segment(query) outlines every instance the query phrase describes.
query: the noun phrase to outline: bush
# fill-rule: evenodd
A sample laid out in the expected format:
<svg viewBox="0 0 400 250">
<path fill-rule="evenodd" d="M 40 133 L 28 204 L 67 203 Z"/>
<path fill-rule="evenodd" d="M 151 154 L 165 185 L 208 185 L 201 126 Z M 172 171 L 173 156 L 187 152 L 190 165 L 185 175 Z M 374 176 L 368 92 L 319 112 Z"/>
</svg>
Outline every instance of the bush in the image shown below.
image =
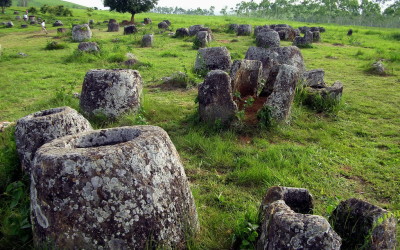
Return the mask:
<svg viewBox="0 0 400 250">
<path fill-rule="evenodd" d="M 296 88 L 295 101 L 296 103 L 304 105 L 308 107 L 317 112 L 337 113 L 340 108 L 341 101 L 340 98 L 333 97 L 329 95 L 325 94 L 320 94 L 323 92 L 313 91 L 309 87 L 305 87 L 301 84 Z"/>
</svg>

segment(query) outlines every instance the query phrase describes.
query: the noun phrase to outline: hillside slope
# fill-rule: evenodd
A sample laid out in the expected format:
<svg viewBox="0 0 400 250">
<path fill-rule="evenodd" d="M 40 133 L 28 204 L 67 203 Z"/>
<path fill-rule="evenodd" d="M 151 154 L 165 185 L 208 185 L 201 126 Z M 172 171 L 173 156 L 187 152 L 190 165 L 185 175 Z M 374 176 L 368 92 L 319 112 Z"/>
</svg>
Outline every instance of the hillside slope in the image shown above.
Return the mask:
<svg viewBox="0 0 400 250">
<path fill-rule="evenodd" d="M 40 7 L 46 4 L 50 6 L 62 5 L 69 8 L 84 9 L 88 7 L 86 7 L 81 5 L 60 0 L 29 0 L 28 3 L 28 7 Z M 19 0 L 13 0 L 13 6 L 18 6 Z"/>
</svg>

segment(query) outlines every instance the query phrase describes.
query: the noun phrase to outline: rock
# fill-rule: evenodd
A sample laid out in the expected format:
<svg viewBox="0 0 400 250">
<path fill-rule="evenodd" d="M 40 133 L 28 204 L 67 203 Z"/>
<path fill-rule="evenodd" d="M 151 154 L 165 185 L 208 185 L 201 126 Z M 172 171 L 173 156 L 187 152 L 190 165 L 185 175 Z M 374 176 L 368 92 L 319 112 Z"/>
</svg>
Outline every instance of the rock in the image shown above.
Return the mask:
<svg viewBox="0 0 400 250">
<path fill-rule="evenodd" d="M 319 27 L 319 32 L 322 33 L 326 32 L 326 29 L 323 27 Z"/>
<path fill-rule="evenodd" d="M 63 23 L 59 20 L 58 20 L 53 23 L 53 27 L 63 26 Z"/>
<path fill-rule="evenodd" d="M 291 26 L 287 24 L 279 24 L 275 25 L 275 28 L 273 29 L 278 28 L 291 28 Z"/>
<path fill-rule="evenodd" d="M 237 32 L 237 35 L 240 36 L 249 36 L 251 34 L 252 26 L 247 24 L 241 24 L 243 25 L 239 25 Z"/>
<path fill-rule="evenodd" d="M 279 47 L 280 45 L 280 38 L 278 32 L 277 32 L 273 30 L 267 30 L 263 29 L 257 33 L 256 40 L 256 45 L 259 47 L 265 48 L 274 47 Z"/>
<path fill-rule="evenodd" d="M 335 231 L 343 238 L 343 249 L 396 249 L 396 218 L 393 216 L 389 216 L 387 211 L 379 207 L 358 199 L 353 198 L 342 202 L 341 202 L 333 212 L 331 218 L 331 223 L 333 224 Z"/>
<path fill-rule="evenodd" d="M 198 50 L 198 53 L 196 59 L 195 65 L 194 67 L 195 71 L 200 72 L 219 69 L 227 72 L 229 71 L 232 64 L 231 57 L 229 52 L 226 47 L 214 47 L 210 48 L 202 48 Z"/>
<path fill-rule="evenodd" d="M 108 24 L 108 30 L 106 31 L 111 32 L 119 32 L 119 30 L 120 26 L 118 22 L 115 21 L 117 20 L 111 19 L 110 20 Z"/>
<path fill-rule="evenodd" d="M 268 106 L 270 109 L 272 118 L 279 122 L 287 121 L 290 116 L 291 107 L 294 99 L 296 85 L 299 78 L 299 72 L 298 68 L 290 65 L 283 64 L 278 66 L 279 68 L 278 73 L 274 81 L 273 90 L 269 96 L 264 106 Z"/>
<path fill-rule="evenodd" d="M 290 27 L 275 27 L 275 29 L 274 30 L 278 32 L 279 35 L 281 40 L 288 41 L 293 41 L 295 39 L 296 35 L 296 33 L 294 29 Z"/>
<path fill-rule="evenodd" d="M 254 30 L 254 34 L 256 37 L 261 30 L 265 31 L 270 30 L 271 30 L 270 26 L 268 25 L 264 25 L 262 26 L 255 26 Z"/>
<path fill-rule="evenodd" d="M 37 23 L 37 21 L 30 21 L 31 26 L 32 25 L 36 25 Z"/>
<path fill-rule="evenodd" d="M 14 25 L 12 21 L 8 21 L 10 22 L 7 22 L 5 26 L 7 27 L 5 28 L 12 28 Z"/>
<path fill-rule="evenodd" d="M 108 22 L 110 21 L 107 20 L 103 21 L 103 23 L 110 23 Z"/>
<path fill-rule="evenodd" d="M 167 23 L 163 21 L 164 22 L 160 22 L 158 25 L 158 28 L 161 29 L 168 29 L 169 27 Z"/>
<path fill-rule="evenodd" d="M 28 26 L 29 25 L 23 24 L 22 23 L 21 28 L 27 28 Z"/>
<path fill-rule="evenodd" d="M 314 31 L 313 34 L 313 42 L 320 42 L 320 32 L 318 31 Z"/>
<path fill-rule="evenodd" d="M 65 28 L 57 28 L 57 33 L 66 33 L 67 31 L 67 29 Z"/>
<path fill-rule="evenodd" d="M 221 70 L 212 70 L 207 74 L 203 83 L 199 86 L 198 95 L 199 107 L 199 111 L 200 119 L 205 122 L 213 124 L 216 122 L 226 125 L 235 119 L 235 115 L 238 110 L 237 104 L 233 101 L 233 97 L 231 85 L 231 80 L 228 74 Z"/>
<path fill-rule="evenodd" d="M 240 97 L 253 96 L 257 96 L 257 94 L 261 80 L 262 70 L 262 65 L 261 61 L 253 60 L 237 60 L 233 63 L 230 75 L 231 79 L 232 93 L 240 93 Z"/>
<path fill-rule="evenodd" d="M 100 48 L 99 48 L 97 43 L 95 42 L 82 42 L 78 45 L 78 49 L 81 51 L 88 52 L 99 52 L 100 50 Z"/>
<path fill-rule="evenodd" d="M 0 122 L 0 132 L 3 132 L 7 127 L 15 125 L 15 124 L 14 122 L 2 121 L 4 122 Z"/>
<path fill-rule="evenodd" d="M 21 16 L 17 16 L 16 15 L 15 20 L 21 20 Z"/>
<path fill-rule="evenodd" d="M 133 25 L 133 23 L 127 20 L 123 20 L 121 23 L 122 26 L 128 26 Z"/>
<path fill-rule="evenodd" d="M 378 62 L 374 62 L 371 66 L 371 71 L 370 69 L 371 73 L 372 73 L 380 75 L 386 75 L 386 70 L 382 62 L 383 61 L 376 61 Z"/>
<path fill-rule="evenodd" d="M 306 189 L 302 188 L 298 188 L 277 186 L 272 186 L 274 187 L 269 188 L 266 195 L 264 197 L 260 207 L 260 218 L 263 219 L 265 218 L 265 214 L 263 214 L 267 209 L 270 204 L 278 200 L 283 200 L 288 207 L 292 210 L 297 213 L 306 214 L 312 214 L 314 206 L 313 197 L 310 192 Z"/>
<path fill-rule="evenodd" d="M 130 25 L 128 26 L 124 26 L 124 35 L 133 34 L 138 32 L 138 31 L 135 25 Z"/>
<path fill-rule="evenodd" d="M 164 77 L 160 80 L 162 80 L 163 85 L 170 87 L 181 88 L 188 88 L 193 82 L 190 81 L 189 77 L 186 73 L 178 71 L 176 72 L 174 72 L 171 76 L 167 77 Z"/>
<path fill-rule="evenodd" d="M 143 36 L 142 41 L 142 47 L 152 47 L 154 42 L 154 35 L 152 34 L 147 34 Z"/>
<path fill-rule="evenodd" d="M 299 29 L 294 29 L 295 35 L 295 37 L 300 36 L 301 32 Z"/>
<path fill-rule="evenodd" d="M 61 107 L 40 111 L 21 118 L 17 121 L 15 133 L 16 145 L 19 158 L 21 162 L 22 169 L 27 173 L 30 173 L 34 157 L 36 152 L 42 145 L 55 139 L 66 135 L 70 135 L 90 130 L 92 129 L 90 123 L 81 115 L 75 110 L 68 107 Z"/>
<path fill-rule="evenodd" d="M 124 60 L 124 65 L 129 66 L 129 67 L 134 65 L 138 62 L 137 59 L 129 59 L 125 61 Z"/>
<path fill-rule="evenodd" d="M 257 243 L 257 249 L 314 249 L 339 250 L 341 245 L 341 239 L 335 232 L 325 218 L 320 216 L 296 213 L 287 206 L 283 200 L 277 200 L 269 205 L 264 212 L 265 216 L 261 223 L 261 230 L 260 237 Z"/>
<path fill-rule="evenodd" d="M 207 47 L 210 42 L 212 41 L 211 34 L 209 32 L 205 31 L 199 31 L 196 35 L 195 43 L 199 46 L 198 47 L 202 48 Z"/>
<path fill-rule="evenodd" d="M 189 36 L 189 30 L 186 28 L 181 28 L 177 29 L 175 33 L 175 37 L 184 37 Z"/>
<path fill-rule="evenodd" d="M 90 70 L 86 75 L 83 83 L 80 101 L 80 108 L 85 115 L 90 116 L 94 116 L 98 115 L 107 117 L 113 119 L 128 111 L 137 111 L 140 106 L 140 100 L 142 89 L 142 79 L 138 71 L 134 70 L 117 69 L 113 70 L 101 70 Z"/>
<path fill-rule="evenodd" d="M 89 21 L 89 25 L 94 25 L 95 23 L 96 22 L 92 19 L 90 20 Z"/>
<path fill-rule="evenodd" d="M 322 88 L 326 87 L 326 85 L 324 81 L 324 70 L 322 69 L 315 69 L 317 70 L 312 70 L 304 72 L 303 76 L 304 86 L 306 86 L 316 88 Z"/>
<path fill-rule="evenodd" d="M 22 52 L 18 52 L 17 55 L 21 57 L 27 57 L 28 55 L 27 54 Z"/>
<path fill-rule="evenodd" d="M 18 15 L 20 13 L 18 11 L 14 11 L 13 13 L 14 15 Z"/>
<path fill-rule="evenodd" d="M 350 28 L 347 33 L 348 36 L 351 36 L 353 32 L 352 28 L 351 30 Z"/>
<path fill-rule="evenodd" d="M 230 24 L 228 28 L 228 31 L 232 32 L 237 33 L 239 26 L 238 24 Z"/>
<path fill-rule="evenodd" d="M 313 40 L 313 33 L 311 31 L 307 31 L 305 34 L 305 36 L 304 37 L 296 36 L 293 42 L 293 46 L 301 47 L 305 47 L 311 45 Z"/>
<path fill-rule="evenodd" d="M 151 24 L 152 22 L 153 21 L 149 18 L 144 18 L 144 24 Z"/>
<path fill-rule="evenodd" d="M 133 126 L 98 130 L 61 138 L 45 145 L 39 149 L 35 158 L 35 166 L 31 180 L 31 202 L 34 246 L 39 247 L 45 245 L 52 249 L 146 249 L 150 244 L 155 248 L 179 249 L 184 248 L 185 244 L 199 229 L 198 218 L 194 201 L 183 166 L 176 150 L 168 135 L 163 129 L 153 126 Z"/>
<path fill-rule="evenodd" d="M 266 49 L 267 48 L 251 47 L 249 48 L 246 54 L 245 59 L 252 60 L 258 60 L 262 62 L 263 66 L 263 79 L 267 82 L 271 69 L 276 65 L 285 64 L 294 66 L 294 67 L 298 68 L 300 74 L 303 74 L 305 71 L 305 66 L 303 58 L 301 52 L 298 47 L 292 46 L 287 47 L 277 47 Z"/>
<path fill-rule="evenodd" d="M 191 36 L 195 36 L 200 30 L 200 29 L 204 27 L 203 25 L 193 25 L 189 27 L 189 35 Z"/>
<path fill-rule="evenodd" d="M 300 30 L 302 34 L 304 34 L 308 31 L 310 31 L 310 27 L 305 26 L 297 28 Z"/>
<path fill-rule="evenodd" d="M 168 26 L 171 26 L 171 22 L 168 20 L 163 20 L 163 22 L 167 23 Z"/>
<path fill-rule="evenodd" d="M 83 41 L 91 39 L 92 35 L 92 32 L 88 24 L 83 24 L 81 25 L 77 25 L 73 27 L 72 32 L 72 37 L 73 41 L 78 42 L 83 42 Z"/>
<path fill-rule="evenodd" d="M 36 21 L 36 17 L 34 16 L 28 16 L 28 20 L 31 21 Z"/>
</svg>

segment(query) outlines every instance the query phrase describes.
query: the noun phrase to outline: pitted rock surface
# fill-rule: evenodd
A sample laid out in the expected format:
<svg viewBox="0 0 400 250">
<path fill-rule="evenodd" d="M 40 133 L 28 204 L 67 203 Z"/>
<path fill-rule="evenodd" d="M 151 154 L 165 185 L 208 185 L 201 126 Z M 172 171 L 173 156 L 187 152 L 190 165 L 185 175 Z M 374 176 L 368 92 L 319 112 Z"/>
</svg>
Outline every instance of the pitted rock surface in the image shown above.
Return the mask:
<svg viewBox="0 0 400 250">
<path fill-rule="evenodd" d="M 336 81 L 333 85 L 329 87 L 327 86 L 326 85 L 321 87 L 322 86 L 307 87 L 306 90 L 307 91 L 311 94 L 313 94 L 314 95 L 310 95 L 309 98 L 313 98 L 315 94 L 317 94 L 321 96 L 323 98 L 327 98 L 339 100 L 341 98 L 343 90 L 343 85 L 340 81 Z"/>
<path fill-rule="evenodd" d="M 88 24 L 83 24 L 81 25 L 77 25 L 72 28 L 72 39 L 76 42 L 83 42 L 83 41 L 91 39 L 92 35 L 92 32 Z"/>
<path fill-rule="evenodd" d="M 168 29 L 169 27 L 169 26 L 166 22 L 162 21 L 163 22 L 158 23 L 158 28 L 161 29 Z"/>
<path fill-rule="evenodd" d="M 140 100 L 142 89 L 142 80 L 138 71 L 126 69 L 104 70 L 90 70 L 86 75 L 83 83 L 80 101 L 80 107 L 83 113 L 88 116 L 99 115 L 104 115 L 112 119 L 117 117 L 123 113 L 129 111 L 137 111 L 140 106 Z"/>
<path fill-rule="evenodd" d="M 205 78 L 204 82 L 199 86 L 198 94 L 199 108 L 199 112 L 201 120 L 208 123 L 214 123 L 219 120 L 222 124 L 227 124 L 233 120 L 238 109 L 237 104 L 233 101 L 233 97 L 231 85 L 231 80 L 228 74 L 221 70 L 214 70 L 209 72 Z"/>
<path fill-rule="evenodd" d="M 255 26 L 254 30 L 254 34 L 256 37 L 261 30 L 266 30 L 264 31 L 268 30 L 272 30 L 271 29 L 269 25 L 265 25 L 261 26 Z"/>
<path fill-rule="evenodd" d="M 12 21 L 10 21 L 6 23 L 5 26 L 7 28 L 12 28 L 14 25 Z"/>
<path fill-rule="evenodd" d="M 280 38 L 278 32 L 271 30 L 270 30 L 263 29 L 259 30 L 256 36 L 256 43 L 257 47 L 267 48 L 274 47 L 279 47 L 280 45 Z"/>
<path fill-rule="evenodd" d="M 283 200 L 279 200 L 270 204 L 264 213 L 266 216 L 264 220 L 261 224 L 261 230 L 260 237 L 257 243 L 257 249 L 266 249 L 270 250 L 281 249 L 304 249 L 310 250 L 314 249 L 323 250 L 339 250 L 341 245 L 341 239 L 331 227 L 327 220 L 321 216 L 296 213 L 287 206 Z"/>
<path fill-rule="evenodd" d="M 289 65 L 284 64 L 279 66 L 279 70 L 275 80 L 272 93 L 268 97 L 267 101 L 264 105 L 271 107 L 271 114 L 273 118 L 277 121 L 287 121 L 290 116 L 291 107 L 294 99 L 296 85 L 299 78 L 299 72 L 297 68 Z"/>
<path fill-rule="evenodd" d="M 176 30 L 175 35 L 177 37 L 184 37 L 189 36 L 189 32 L 188 28 L 180 28 Z"/>
<path fill-rule="evenodd" d="M 110 19 L 109 23 L 108 24 L 108 30 L 106 31 L 111 32 L 118 32 L 120 27 L 119 23 L 117 22 L 115 21 L 117 20 Z"/>
<path fill-rule="evenodd" d="M 207 31 L 200 31 L 196 34 L 196 38 L 198 42 L 200 47 L 202 48 L 207 47 L 207 46 L 212 40 L 211 33 L 210 33 Z"/>
<path fill-rule="evenodd" d="M 238 26 L 237 33 L 238 36 L 249 36 L 251 35 L 252 27 L 251 25 L 247 24 L 242 24 Z"/>
<path fill-rule="evenodd" d="M 159 127 L 149 126 L 135 126 L 98 130 L 64 137 L 43 146 L 37 153 L 35 160 L 35 168 L 31 176 L 31 201 L 34 242 L 37 247 L 47 243 L 51 249 L 144 249 L 150 245 L 156 248 L 179 249 L 185 248 L 186 236 L 192 236 L 198 229 L 197 212 L 184 170 L 178 154 L 167 133 Z"/>
<path fill-rule="evenodd" d="M 262 62 L 263 66 L 263 79 L 268 80 L 271 69 L 273 69 L 274 66 L 282 64 L 292 65 L 298 69 L 300 74 L 304 74 L 302 73 L 305 72 L 305 66 L 303 57 L 301 53 L 300 49 L 294 46 L 287 47 L 278 47 L 270 48 L 250 47 L 246 54 L 245 59 L 252 60 L 258 60 Z"/>
<path fill-rule="evenodd" d="M 195 36 L 200 30 L 200 29 L 204 27 L 203 25 L 193 25 L 189 27 L 189 35 L 191 36 Z"/>
<path fill-rule="evenodd" d="M 230 24 L 228 27 L 228 29 L 229 31 L 237 33 L 237 32 L 239 25 L 237 24 Z"/>
<path fill-rule="evenodd" d="M 223 70 L 227 72 L 230 70 L 232 63 L 230 54 L 227 48 L 225 47 L 213 47 L 209 48 L 202 48 L 198 50 L 198 53 L 196 58 L 195 65 L 194 67 L 195 71 L 199 71 L 214 70 L 218 69 Z"/>
<path fill-rule="evenodd" d="M 15 133 L 16 144 L 18 155 L 20 159 L 23 170 L 29 174 L 31 170 L 32 161 L 38 148 L 44 144 L 53 140 L 67 135 L 71 135 L 86 131 L 92 130 L 90 123 L 81 115 L 75 110 L 68 107 L 61 107 L 40 111 L 21 118 L 17 121 Z"/>
<path fill-rule="evenodd" d="M 167 23 L 168 26 L 171 26 L 171 22 L 168 20 L 163 20 L 163 22 Z"/>
<path fill-rule="evenodd" d="M 138 31 L 135 25 L 127 25 L 129 26 L 124 26 L 124 35 L 133 34 L 138 32 Z"/>
<path fill-rule="evenodd" d="M 57 28 L 57 33 L 66 33 L 67 31 L 67 29 L 65 28 Z"/>
<path fill-rule="evenodd" d="M 314 69 L 316 70 L 312 70 L 304 72 L 303 76 L 304 86 L 307 86 L 315 88 L 321 88 L 326 87 L 326 85 L 324 81 L 324 70 L 322 69 Z"/>
<path fill-rule="evenodd" d="M 144 24 L 151 24 L 152 22 L 153 21 L 149 18 L 144 18 Z"/>
<path fill-rule="evenodd" d="M 313 42 L 320 42 L 321 38 L 320 36 L 320 32 L 318 31 L 313 31 Z"/>
<path fill-rule="evenodd" d="M 381 249 L 396 249 L 396 218 L 393 216 L 383 217 L 389 213 L 380 207 L 358 199 L 353 198 L 348 200 L 341 202 L 333 212 L 331 218 L 331 223 L 333 224 L 335 231 L 343 238 L 343 249 L 372 249 L 376 250 Z M 377 221 L 382 218 L 382 223 Z"/>
<path fill-rule="evenodd" d="M 57 20 L 53 23 L 53 27 L 63 26 L 63 25 L 62 21 L 58 20 Z"/>
<path fill-rule="evenodd" d="M 154 35 L 152 34 L 147 34 L 143 36 L 142 41 L 142 47 L 152 47 L 154 42 Z"/>
<path fill-rule="evenodd" d="M 81 51 L 88 52 L 96 52 L 100 51 L 100 50 L 97 43 L 95 42 L 82 42 L 78 45 L 78 49 Z"/>
<path fill-rule="evenodd" d="M 236 60 L 233 64 L 230 74 L 232 86 L 232 93 L 240 92 L 241 97 L 252 96 L 256 96 L 260 85 L 262 72 L 262 65 L 261 61 L 253 60 Z"/>
<path fill-rule="evenodd" d="M 272 186 L 274 187 L 269 188 L 266 195 L 264 197 L 260 207 L 260 217 L 262 221 L 265 217 L 265 214 L 262 213 L 265 212 L 269 205 L 278 200 L 283 200 L 288 207 L 292 210 L 297 213 L 308 214 L 312 214 L 314 206 L 313 198 L 310 192 L 306 189 L 302 188 L 298 188 L 277 186 Z"/>
</svg>

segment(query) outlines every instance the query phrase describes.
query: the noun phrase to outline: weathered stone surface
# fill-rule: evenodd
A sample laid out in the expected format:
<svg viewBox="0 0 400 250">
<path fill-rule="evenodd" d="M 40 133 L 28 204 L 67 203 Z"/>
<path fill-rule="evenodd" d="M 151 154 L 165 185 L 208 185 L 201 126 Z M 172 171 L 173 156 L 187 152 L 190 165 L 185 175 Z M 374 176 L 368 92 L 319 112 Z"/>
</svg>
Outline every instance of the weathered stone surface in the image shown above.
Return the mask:
<svg viewBox="0 0 400 250">
<path fill-rule="evenodd" d="M 207 46 L 212 40 L 211 34 L 207 31 L 199 31 L 196 35 L 196 42 L 198 43 L 197 45 L 202 48 L 207 47 Z"/>
<path fill-rule="evenodd" d="M 133 34 L 138 32 L 138 31 L 135 25 L 127 25 L 129 26 L 124 26 L 124 35 Z"/>
<path fill-rule="evenodd" d="M 22 23 L 21 28 L 27 28 L 29 26 L 27 24 L 23 24 Z"/>
<path fill-rule="evenodd" d="M 36 21 L 36 17 L 34 16 L 28 16 L 28 20 L 31 21 Z"/>
<path fill-rule="evenodd" d="M 261 230 L 260 237 L 257 243 L 257 249 L 269 249 L 273 250 L 278 249 L 304 249 L 339 250 L 341 245 L 341 239 L 333 230 L 328 222 L 321 216 L 296 213 L 287 206 L 283 200 L 277 200 L 269 205 L 264 212 L 265 216 L 261 224 Z"/>
<path fill-rule="evenodd" d="M 304 72 L 303 77 L 303 82 L 304 86 L 307 86 L 315 88 L 321 88 L 326 87 L 326 85 L 324 81 L 324 70 L 322 69 L 314 69 L 316 70 L 312 70 Z"/>
<path fill-rule="evenodd" d="M 138 71 L 134 70 L 114 69 L 116 70 L 90 70 L 86 75 L 83 83 L 80 101 L 80 107 L 83 113 L 89 116 L 98 115 L 103 115 L 112 119 L 117 117 L 123 113 L 129 111 L 136 111 L 140 106 L 140 98 L 142 90 L 142 80 Z"/>
<path fill-rule="evenodd" d="M 37 149 L 46 143 L 63 136 L 75 134 L 80 132 L 87 131 L 92 129 L 90 123 L 81 115 L 76 111 L 68 107 L 61 107 L 40 111 L 21 118 L 17 121 L 15 133 L 17 151 L 24 171 L 29 174 L 31 170 L 33 158 Z"/>
<path fill-rule="evenodd" d="M 308 214 L 312 214 L 314 206 L 312 194 L 306 189 L 302 188 L 286 187 L 278 186 L 274 186 L 269 188 L 266 195 L 264 197 L 260 207 L 260 218 L 264 218 L 266 216 L 262 213 L 265 212 L 268 206 L 272 203 L 278 200 L 283 200 L 288 207 L 292 210 L 297 213 Z"/>
<path fill-rule="evenodd" d="M 313 41 L 313 37 L 314 37 L 312 32 L 310 31 L 306 31 L 304 37 L 296 36 L 293 42 L 293 46 L 302 47 L 310 45 Z"/>
<path fill-rule="evenodd" d="M 195 71 L 201 71 L 214 70 L 218 69 L 223 70 L 227 72 L 229 71 L 232 64 L 231 57 L 229 52 L 226 47 L 214 47 L 210 48 L 203 48 L 198 50 L 198 53 L 196 59 L 195 65 L 194 67 Z"/>
<path fill-rule="evenodd" d="M 242 24 L 238 26 L 237 35 L 240 36 L 247 36 L 251 35 L 252 27 L 251 25 L 247 24 Z"/>
<path fill-rule="evenodd" d="M 235 119 L 235 115 L 238 109 L 237 105 L 233 100 L 232 89 L 231 84 L 231 80 L 229 76 L 225 71 L 219 70 L 211 70 L 207 75 L 203 83 L 199 86 L 198 95 L 199 107 L 199 111 L 200 119 L 205 122 L 214 124 L 217 121 L 223 124 L 228 124 Z"/>
<path fill-rule="evenodd" d="M 57 33 L 66 33 L 67 31 L 67 29 L 65 28 L 57 28 Z"/>
<path fill-rule="evenodd" d="M 154 35 L 152 34 L 147 34 L 143 36 L 142 41 L 142 47 L 152 47 L 154 42 Z"/>
<path fill-rule="evenodd" d="M 204 27 L 203 25 L 193 25 L 189 27 L 189 35 L 191 36 L 195 36 L 200 30 L 200 29 Z"/>
<path fill-rule="evenodd" d="M 239 26 L 238 24 L 229 24 L 228 29 L 228 31 L 235 32 L 236 34 Z"/>
<path fill-rule="evenodd" d="M 106 31 L 111 32 L 118 32 L 120 27 L 120 26 L 118 22 L 115 21 L 117 20 L 111 19 L 110 20 L 108 24 L 108 30 Z"/>
<path fill-rule="evenodd" d="M 53 27 L 63 26 L 63 24 L 60 20 L 56 20 L 53 24 Z"/>
<path fill-rule="evenodd" d="M 14 25 L 12 21 L 10 21 L 6 23 L 5 26 L 7 28 L 12 28 Z"/>
<path fill-rule="evenodd" d="M 14 15 L 18 15 L 19 13 L 19 11 L 14 11 L 13 13 Z"/>
<path fill-rule="evenodd" d="M 231 80 L 232 92 L 234 93 L 239 92 L 241 97 L 252 96 L 257 96 L 257 94 L 261 80 L 262 69 L 262 65 L 261 61 L 253 60 L 237 60 L 233 63 L 230 74 Z"/>
<path fill-rule="evenodd" d="M 258 47 L 250 47 L 246 54 L 245 59 L 252 60 L 260 60 L 263 64 L 263 79 L 267 81 L 272 68 L 276 65 L 284 64 L 291 65 L 298 68 L 300 75 L 305 71 L 305 66 L 303 58 L 300 49 L 294 46 L 290 46 L 288 47 L 276 47 L 267 49 Z"/>
<path fill-rule="evenodd" d="M 163 20 L 163 22 L 167 23 L 168 26 L 171 26 L 171 22 L 168 20 Z"/>
<path fill-rule="evenodd" d="M 350 28 L 347 33 L 348 36 L 351 36 L 353 32 L 352 28 L 351 30 Z"/>
<path fill-rule="evenodd" d="M 0 122 L 0 132 L 3 132 L 7 127 L 15 125 L 15 123 L 13 122 L 4 121 Z"/>
<path fill-rule="evenodd" d="M 97 43 L 95 42 L 82 42 L 78 45 L 78 49 L 81 51 L 88 52 L 96 52 L 100 51 L 100 49 Z"/>
<path fill-rule="evenodd" d="M 313 42 L 320 42 L 321 38 L 320 36 L 320 32 L 318 31 L 313 31 Z"/>
<path fill-rule="evenodd" d="M 77 25 L 73 27 L 72 32 L 72 37 L 74 41 L 78 42 L 82 42 L 86 40 L 91 39 L 92 35 L 92 32 L 88 24 L 83 24 L 81 25 Z"/>
<path fill-rule="evenodd" d="M 37 21 L 30 21 L 30 24 L 33 25 L 37 24 Z"/>
<path fill-rule="evenodd" d="M 188 28 L 181 28 L 177 29 L 175 33 L 175 37 L 184 37 L 189 36 L 189 32 Z"/>
<path fill-rule="evenodd" d="M 275 27 L 275 29 L 274 30 L 278 32 L 279 35 L 281 40 L 288 41 L 293 41 L 295 39 L 296 35 L 296 33 L 294 29 L 290 27 Z"/>
<path fill-rule="evenodd" d="M 15 20 L 21 20 L 21 16 L 17 16 L 16 15 Z"/>
<path fill-rule="evenodd" d="M 375 249 L 373 250 L 387 249 L 387 250 L 396 248 L 396 219 L 392 216 L 387 216 L 388 212 L 385 210 L 379 207 L 358 199 L 353 198 L 348 200 L 341 202 L 333 212 L 331 218 L 331 223 L 333 224 L 335 231 L 343 238 L 343 249 Z"/>
<path fill-rule="evenodd" d="M 145 249 L 150 245 L 155 248 L 184 249 L 186 240 L 198 230 L 197 214 L 194 202 L 184 170 L 178 154 L 168 135 L 163 129 L 153 126 L 133 126 L 98 130 L 61 138 L 45 145 L 39 149 L 35 158 L 35 169 L 32 173 L 31 182 L 31 201 L 34 242 L 36 246 L 47 246 L 52 249 Z"/>
<path fill-rule="evenodd" d="M 317 86 L 309 87 L 305 90 L 314 95 L 310 95 L 309 98 L 315 98 L 315 94 L 317 94 L 321 96 L 322 98 L 326 98 L 340 100 L 343 90 L 343 85 L 340 81 L 336 81 L 332 86 L 328 87 L 326 85 L 322 86 L 321 85 Z M 307 100 L 310 101 L 312 100 Z"/>
<path fill-rule="evenodd" d="M 149 18 L 144 18 L 144 24 L 151 24 L 152 22 L 153 21 Z"/>
<path fill-rule="evenodd" d="M 274 47 L 279 47 L 280 45 L 280 38 L 278 32 L 277 32 L 273 30 L 267 30 L 263 29 L 259 31 L 256 36 L 256 45 L 259 47 L 265 48 Z"/>
<path fill-rule="evenodd" d="M 296 85 L 299 78 L 299 72 L 298 68 L 290 65 L 283 64 L 279 66 L 279 70 L 274 82 L 273 91 L 268 97 L 267 101 L 264 105 L 270 107 L 272 117 L 279 122 L 288 120 L 290 116 L 291 107 L 294 99 Z"/>
<path fill-rule="evenodd" d="M 159 29 L 168 29 L 169 27 L 169 25 L 165 22 L 163 21 L 159 23 L 158 26 Z"/>
<path fill-rule="evenodd" d="M 384 75 L 386 74 L 386 70 L 382 62 L 383 61 L 376 61 L 378 62 L 374 62 L 371 66 L 371 73 L 377 74 L 380 75 Z"/>
<path fill-rule="evenodd" d="M 92 19 L 89 20 L 89 25 L 94 25 L 95 23 L 96 22 Z"/>
<path fill-rule="evenodd" d="M 264 31 L 268 30 L 271 30 L 269 26 L 270 25 L 265 25 L 261 26 L 255 26 L 254 30 L 254 34 L 256 37 L 261 30 L 266 30 Z"/>
</svg>

